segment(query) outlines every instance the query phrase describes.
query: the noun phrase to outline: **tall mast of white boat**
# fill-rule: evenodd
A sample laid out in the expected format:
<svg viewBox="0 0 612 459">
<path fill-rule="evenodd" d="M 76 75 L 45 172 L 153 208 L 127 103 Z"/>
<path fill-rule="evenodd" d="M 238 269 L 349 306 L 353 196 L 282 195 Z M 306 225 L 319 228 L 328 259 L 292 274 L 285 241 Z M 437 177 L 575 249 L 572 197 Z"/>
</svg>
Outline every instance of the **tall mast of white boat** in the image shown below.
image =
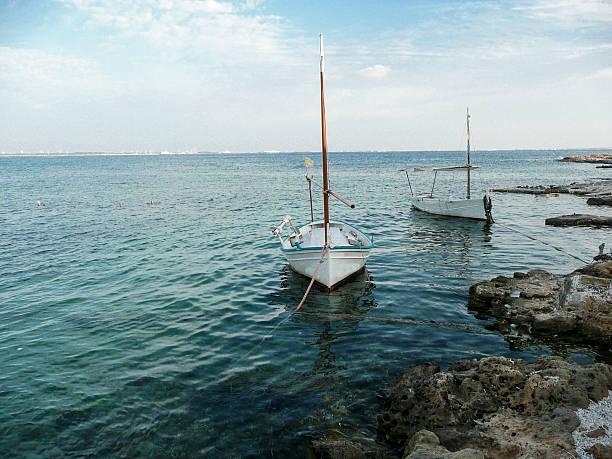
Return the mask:
<svg viewBox="0 0 612 459">
<path fill-rule="evenodd" d="M 470 147 L 470 140 L 471 135 L 470 126 L 470 119 L 469 106 L 467 109 L 467 199 L 470 199 L 471 193 L 471 168 Z"/>
<path fill-rule="evenodd" d="M 325 103 L 324 100 L 324 59 L 323 36 L 321 32 L 320 37 L 320 79 L 321 101 L 321 114 L 322 136 L 322 157 L 323 179 L 324 220 L 325 246 L 328 246 L 329 208 L 329 189 L 328 166 L 327 151 L 326 128 Z"/>
</svg>

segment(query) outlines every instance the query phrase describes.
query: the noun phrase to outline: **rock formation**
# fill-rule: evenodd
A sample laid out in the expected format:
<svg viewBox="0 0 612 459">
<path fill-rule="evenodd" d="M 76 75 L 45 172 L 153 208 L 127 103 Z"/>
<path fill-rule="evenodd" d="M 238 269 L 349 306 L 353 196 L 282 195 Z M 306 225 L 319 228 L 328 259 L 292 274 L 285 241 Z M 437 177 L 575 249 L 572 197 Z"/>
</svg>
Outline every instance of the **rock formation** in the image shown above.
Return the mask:
<svg viewBox="0 0 612 459">
<path fill-rule="evenodd" d="M 598 197 L 607 198 L 612 197 L 612 180 L 606 179 L 599 179 L 588 182 L 573 182 L 568 185 L 551 185 L 545 186 L 541 185 L 533 186 L 521 186 L 501 188 L 494 188 L 490 191 L 496 192 L 505 193 L 533 194 L 538 195 L 563 194 L 570 194 L 580 196 Z"/>
<path fill-rule="evenodd" d="M 381 439 L 397 449 L 404 449 L 404 457 L 414 458 L 447 457 L 535 458 L 570 457 L 567 453 L 575 455 L 575 446 L 572 434 L 581 423 L 575 410 L 588 407 L 591 400 L 598 401 L 606 397 L 612 385 L 612 367 L 602 363 L 581 367 L 557 357 L 545 357 L 531 364 L 502 357 L 491 357 L 457 363 L 444 372 L 435 364 L 418 365 L 407 370 L 390 386 L 385 395 L 384 411 L 378 418 L 378 431 Z M 445 450 L 465 455 L 450 455 Z M 439 439 L 439 445 L 433 435 Z"/>
<path fill-rule="evenodd" d="M 612 164 L 612 154 L 606 153 L 595 153 L 591 154 L 576 156 L 568 156 L 561 159 L 558 161 L 565 162 L 585 163 L 606 164 Z"/>
<path fill-rule="evenodd" d="M 612 261 L 603 261 L 590 264 L 567 275 L 555 275 L 542 270 L 532 270 L 526 273 L 516 272 L 513 277 L 498 276 L 490 281 L 477 283 L 470 288 L 469 309 L 476 312 L 480 318 L 496 317 L 496 328 L 505 333 L 520 333 L 530 335 L 542 335 L 568 341 L 590 343 L 609 347 L 612 343 Z"/>
<path fill-rule="evenodd" d="M 585 214 L 572 214 L 570 215 L 564 215 L 545 219 L 545 224 L 553 226 L 612 226 L 612 217 L 600 216 Z"/>
<path fill-rule="evenodd" d="M 587 205 L 598 206 L 612 206 L 612 196 L 601 196 L 599 197 L 592 197 L 587 199 Z"/>
</svg>

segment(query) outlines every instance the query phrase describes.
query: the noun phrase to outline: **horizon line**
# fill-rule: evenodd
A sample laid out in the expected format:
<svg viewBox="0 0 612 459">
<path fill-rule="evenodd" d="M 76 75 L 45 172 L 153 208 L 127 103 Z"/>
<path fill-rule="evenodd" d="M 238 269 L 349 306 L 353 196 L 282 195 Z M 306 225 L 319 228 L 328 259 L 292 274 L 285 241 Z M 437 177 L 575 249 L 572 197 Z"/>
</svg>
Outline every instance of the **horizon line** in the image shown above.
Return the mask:
<svg viewBox="0 0 612 459">
<path fill-rule="evenodd" d="M 27 157 L 62 156 L 164 156 L 195 155 L 252 154 L 318 154 L 321 150 L 271 150 L 249 151 L 169 151 L 165 150 L 161 151 L 148 151 L 74 151 L 66 152 L 62 151 L 14 152 L 0 152 L 0 156 L 9 157 L 14 157 L 18 156 Z M 500 149 L 484 149 L 470 150 L 473 152 L 490 153 L 501 152 L 513 152 L 522 151 L 526 152 L 545 151 L 610 151 L 612 154 L 612 148 L 608 147 L 578 147 L 574 148 L 522 148 Z M 375 153 L 451 153 L 464 152 L 465 150 L 432 149 L 418 150 L 404 150 L 393 149 L 389 150 L 330 150 L 330 153 L 344 154 L 349 153 L 362 153 L 366 154 Z"/>
</svg>

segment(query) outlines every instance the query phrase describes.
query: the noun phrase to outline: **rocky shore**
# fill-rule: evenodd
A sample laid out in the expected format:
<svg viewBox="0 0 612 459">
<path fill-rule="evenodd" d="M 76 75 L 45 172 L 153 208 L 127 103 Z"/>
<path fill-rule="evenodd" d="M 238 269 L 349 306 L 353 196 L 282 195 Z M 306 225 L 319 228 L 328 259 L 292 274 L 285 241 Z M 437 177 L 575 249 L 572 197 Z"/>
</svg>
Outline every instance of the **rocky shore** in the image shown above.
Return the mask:
<svg viewBox="0 0 612 459">
<path fill-rule="evenodd" d="M 600 457 L 608 457 L 612 420 L 605 403 L 599 432 L 585 431 L 589 424 L 582 421 L 601 411 L 593 407 L 605 400 L 612 388 L 612 366 L 600 363 L 583 367 L 568 362 L 558 357 L 544 357 L 533 363 L 500 357 L 490 357 L 459 362 L 443 372 L 436 364 L 419 365 L 408 369 L 390 386 L 385 395 L 384 410 L 378 418 L 378 431 L 381 439 L 402 453 L 402 458 L 558 458 L 587 457 L 582 447 L 599 450 Z M 581 441 L 589 434 L 594 436 L 595 441 Z"/>
<path fill-rule="evenodd" d="M 469 309 L 476 312 L 478 317 L 483 318 L 495 317 L 497 329 L 503 333 L 547 336 L 574 342 L 593 343 L 602 346 L 612 346 L 612 260 L 593 263 L 566 275 L 557 275 L 541 270 L 532 270 L 526 273 L 516 272 L 513 277 L 500 276 L 488 281 L 477 283 L 470 288 Z"/>
<path fill-rule="evenodd" d="M 598 206 L 612 206 L 612 179 L 600 179 L 589 182 L 581 183 L 574 182 L 569 185 L 527 186 L 522 186 L 492 189 L 493 192 L 527 194 L 553 196 L 560 194 L 570 194 L 587 197 L 587 205 Z M 593 226 L 597 227 L 606 226 L 612 226 L 612 217 L 586 214 L 572 214 L 547 218 L 544 224 L 554 226 Z"/>
<path fill-rule="evenodd" d="M 399 457 L 403 459 L 478 459 L 551 458 L 612 459 L 612 366 L 602 363 L 581 366 L 559 357 L 543 357 L 532 363 L 500 356 L 458 362 L 444 371 L 435 362 L 412 366 L 391 383 L 382 397 L 384 406 L 377 418 L 377 442 L 347 433 L 334 432 L 312 443 L 313 456 L 332 459 L 382 458 Z M 612 343 L 612 262 L 607 255 L 599 255 L 597 261 L 566 275 L 555 275 L 542 270 L 534 270 L 475 284 L 470 290 L 469 308 L 481 318 L 495 318 L 495 328 L 504 334 L 516 336 L 521 334 L 571 344 L 590 344 L 609 350 Z"/>
<path fill-rule="evenodd" d="M 551 185 L 545 186 L 541 185 L 535 186 L 521 186 L 501 188 L 493 188 L 491 192 L 529 194 L 540 195 L 563 194 L 571 194 L 580 196 L 584 196 L 596 198 L 608 198 L 612 199 L 612 180 L 604 179 L 601 179 L 588 182 L 573 182 L 568 185 Z"/>
<path fill-rule="evenodd" d="M 576 156 L 570 156 L 561 158 L 559 161 L 564 162 L 586 163 L 603 164 L 612 164 L 612 154 L 608 153 L 599 153 L 595 154 L 592 154 Z"/>
</svg>

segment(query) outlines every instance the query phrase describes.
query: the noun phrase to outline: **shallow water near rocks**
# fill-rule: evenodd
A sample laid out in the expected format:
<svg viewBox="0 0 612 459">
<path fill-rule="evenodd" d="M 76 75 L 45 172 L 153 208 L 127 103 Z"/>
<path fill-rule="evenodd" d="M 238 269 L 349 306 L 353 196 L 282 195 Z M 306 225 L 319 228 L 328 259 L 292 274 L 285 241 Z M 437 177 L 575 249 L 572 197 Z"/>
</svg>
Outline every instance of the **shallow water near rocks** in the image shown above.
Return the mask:
<svg viewBox="0 0 612 459">
<path fill-rule="evenodd" d="M 462 163 L 463 153 L 344 153 L 331 155 L 332 187 L 358 204 L 353 211 L 335 202 L 331 214 L 373 234 L 378 246 L 367 263 L 367 271 L 331 294 L 314 290 L 300 313 L 287 317 L 299 301 L 309 281 L 289 270 L 269 230 L 289 213 L 297 223 L 306 223 L 309 214 L 302 154 L 51 157 L 0 157 L 1 206 L 0 215 L 0 451 L 4 457 L 79 457 L 86 456 L 177 457 L 204 455 L 215 457 L 303 457 L 311 441 L 333 429 L 367 437 L 375 437 L 375 417 L 381 406 L 377 394 L 408 365 L 433 360 L 445 366 L 458 360 L 499 355 L 531 359 L 561 351 L 544 345 L 515 348 L 467 311 L 468 287 L 477 281 L 536 267 L 559 273 L 569 272 L 582 264 L 566 254 L 509 229 L 513 227 L 589 261 L 602 241 L 612 244 L 608 229 L 545 227 L 544 217 L 575 212 L 612 214 L 603 208 L 589 208 L 581 197 L 495 194 L 493 213 L 498 223 L 486 229 L 482 223 L 430 216 L 409 208 L 407 180 L 397 170 L 408 165 L 442 165 Z M 590 164 L 557 163 L 558 152 L 532 151 L 524 152 L 475 152 L 474 161 L 484 167 L 475 180 L 475 187 L 561 184 L 611 174 Z M 586 363 L 609 358 L 587 348 L 561 352 L 572 360 Z M 437 188 L 461 191 L 465 185 L 463 174 L 438 175 Z M 425 191 L 431 184 L 431 176 L 425 173 L 412 183 Z M 314 210 L 321 214 L 321 200 L 317 197 Z"/>
</svg>

